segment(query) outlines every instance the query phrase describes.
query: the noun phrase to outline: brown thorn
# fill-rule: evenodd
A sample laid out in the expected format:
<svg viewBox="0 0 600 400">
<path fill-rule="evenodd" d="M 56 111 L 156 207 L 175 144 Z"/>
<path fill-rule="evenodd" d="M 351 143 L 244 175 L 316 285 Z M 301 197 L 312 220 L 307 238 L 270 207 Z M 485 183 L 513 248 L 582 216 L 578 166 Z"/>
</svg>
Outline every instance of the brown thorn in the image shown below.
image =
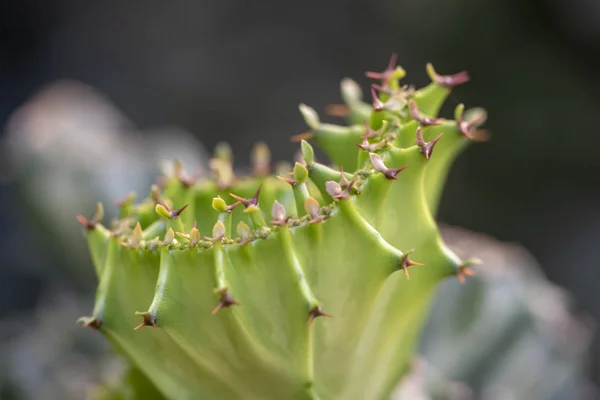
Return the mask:
<svg viewBox="0 0 600 400">
<path fill-rule="evenodd" d="M 407 252 L 401 257 L 401 267 L 407 279 L 411 279 L 410 278 L 408 270 L 408 267 L 415 266 L 423 266 L 424 264 L 416 262 L 410 259 L 409 255 L 414 251 L 412 250 Z"/>
<path fill-rule="evenodd" d="M 290 179 L 279 176 L 277 176 L 277 178 L 293 186 L 294 184 L 295 186 L 297 182 L 293 179 Z"/>
<path fill-rule="evenodd" d="M 331 116 L 336 117 L 343 118 L 348 116 L 349 114 L 349 109 L 346 105 L 340 104 L 329 104 L 331 105 L 327 105 L 325 109 L 325 113 Z"/>
<path fill-rule="evenodd" d="M 187 208 L 189 204 L 185 204 L 184 206 L 176 210 L 169 210 L 173 218 L 179 217 L 182 212 Z M 164 203 L 163 205 L 165 205 Z"/>
<path fill-rule="evenodd" d="M 213 316 L 223 308 L 225 308 L 229 307 L 233 305 L 240 305 L 242 304 L 238 302 L 233 299 L 233 298 L 229 293 L 227 289 L 225 289 L 220 292 L 220 300 L 218 305 L 213 309 L 212 314 Z"/>
<path fill-rule="evenodd" d="M 143 320 L 143 322 L 138 325 L 133 330 L 137 330 L 145 326 L 152 326 L 153 328 L 157 328 L 156 323 L 156 318 L 149 312 L 136 312 L 136 315 L 142 316 Z"/>
<path fill-rule="evenodd" d="M 88 220 L 88 219 L 81 215 L 77 215 L 76 217 L 79 223 L 81 223 L 87 231 L 90 231 L 95 229 L 97 223 L 96 222 L 92 220 Z"/>
<path fill-rule="evenodd" d="M 390 180 L 395 180 L 399 179 L 397 177 L 398 173 L 402 171 L 408 167 L 406 166 L 404 166 L 399 168 L 393 169 L 394 168 L 389 168 L 383 173 L 386 178 Z"/>
<path fill-rule="evenodd" d="M 230 212 L 234 209 L 239 205 L 243 203 L 240 201 L 236 201 L 236 202 L 232 204 L 227 206 L 226 208 L 226 212 Z"/>
<path fill-rule="evenodd" d="M 433 149 L 436 144 L 441 138 L 444 135 L 441 132 L 436 138 L 429 142 L 424 142 L 423 134 L 421 126 L 418 126 L 416 132 L 416 142 L 417 146 L 421 149 L 421 153 L 424 155 L 426 160 L 430 159 Z"/>
<path fill-rule="evenodd" d="M 87 328 L 91 328 L 95 330 L 99 330 L 101 326 L 101 321 L 94 317 L 84 322 L 83 322 L 82 326 Z"/>
<path fill-rule="evenodd" d="M 373 72 L 369 71 L 365 73 L 366 77 L 373 79 L 383 80 L 386 83 L 388 83 L 390 77 L 396 67 L 397 61 L 397 53 L 392 53 L 388 62 L 388 64 L 385 70 L 381 72 Z"/>
<path fill-rule="evenodd" d="M 408 104 L 409 104 L 409 111 L 411 118 L 419 122 L 422 126 L 438 125 L 444 118 L 434 118 L 425 116 L 421 114 L 415 101 L 411 99 Z"/>
<path fill-rule="evenodd" d="M 258 203 L 259 204 L 258 200 L 263 184 L 261 183 L 258 187 L 255 193 L 252 198 L 249 199 L 243 198 L 232 193 L 228 194 L 239 202 L 235 203 L 231 209 L 232 209 L 240 203 L 244 205 L 245 207 L 246 208 L 252 205 L 258 207 Z"/>
<path fill-rule="evenodd" d="M 322 316 L 325 317 L 333 317 L 333 316 L 323 311 L 321 306 L 315 305 L 309 312 L 309 317 L 307 323 L 307 325 L 311 325 L 314 320 L 315 319 Z"/>
</svg>

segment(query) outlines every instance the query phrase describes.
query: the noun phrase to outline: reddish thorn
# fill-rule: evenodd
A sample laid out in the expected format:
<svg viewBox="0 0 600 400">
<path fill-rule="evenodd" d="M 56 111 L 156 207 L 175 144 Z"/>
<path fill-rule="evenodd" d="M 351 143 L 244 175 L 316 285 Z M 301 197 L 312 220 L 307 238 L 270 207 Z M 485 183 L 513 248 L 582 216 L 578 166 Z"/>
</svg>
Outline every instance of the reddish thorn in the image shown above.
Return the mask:
<svg viewBox="0 0 600 400">
<path fill-rule="evenodd" d="M 488 130 L 481 129 L 472 129 L 481 123 L 485 119 L 485 115 L 480 115 L 479 118 L 475 118 L 469 121 L 464 121 L 461 116 L 457 120 L 458 129 L 460 133 L 470 140 L 474 142 L 484 142 L 488 140 L 490 135 Z"/>
<path fill-rule="evenodd" d="M 315 319 L 322 316 L 325 317 L 333 317 L 333 316 L 329 314 L 324 312 L 321 307 L 317 305 L 312 308 L 309 313 L 309 317 L 307 323 L 307 325 L 311 325 L 314 320 Z"/>
<path fill-rule="evenodd" d="M 277 176 L 277 178 L 293 186 L 294 184 L 295 186 L 297 182 L 293 179 L 290 179 L 279 176 Z M 292 172 L 291 174 L 293 174 Z"/>
<path fill-rule="evenodd" d="M 326 106 L 325 111 L 328 115 L 341 118 L 346 117 L 349 115 L 349 109 L 346 105 L 340 104 L 331 104 Z"/>
<path fill-rule="evenodd" d="M 380 85 L 374 84 L 370 85 L 375 89 L 381 93 L 384 93 L 390 95 L 394 94 L 394 91 L 386 87 Z"/>
<path fill-rule="evenodd" d="M 179 217 L 182 212 L 187 208 L 189 204 L 185 204 L 184 206 L 179 209 L 170 211 L 172 218 L 174 218 Z"/>
<path fill-rule="evenodd" d="M 96 226 L 96 222 L 92 220 L 88 220 L 88 219 L 81 215 L 77 215 L 76 217 L 79 223 L 81 223 L 85 228 L 88 231 L 94 230 Z"/>
<path fill-rule="evenodd" d="M 424 126 L 436 125 L 443 121 L 443 118 L 435 118 L 427 117 L 420 113 L 417 103 L 413 100 L 409 100 L 409 112 L 412 118 L 417 121 Z"/>
<path fill-rule="evenodd" d="M 384 172 L 383 173 L 386 178 L 390 180 L 397 180 L 397 176 L 399 172 L 403 171 L 408 166 L 404 166 L 402 167 L 394 169 L 390 168 L 389 168 Z"/>
<path fill-rule="evenodd" d="M 347 184 L 346 188 L 337 194 L 336 195 L 332 195 L 333 198 L 340 200 L 344 199 L 348 199 L 350 196 L 350 192 L 356 182 L 356 177 L 355 177 Z"/>
<path fill-rule="evenodd" d="M 300 142 L 303 140 L 307 140 L 307 141 L 313 138 L 314 136 L 314 132 L 312 131 L 308 131 L 297 135 L 292 136 L 291 139 L 292 142 Z"/>
<path fill-rule="evenodd" d="M 369 71 L 364 74 L 369 78 L 385 81 L 383 82 L 387 83 L 391 75 L 396 68 L 397 60 L 397 53 L 392 53 L 388 62 L 388 64 L 385 70 L 381 72 L 373 72 Z"/>
<path fill-rule="evenodd" d="M 344 167 L 340 165 L 340 180 L 339 184 L 343 187 L 348 185 L 350 183 L 345 176 L 343 168 Z"/>
<path fill-rule="evenodd" d="M 397 60 L 398 54 L 394 52 L 393 52 L 390 57 L 390 61 L 389 59 L 387 70 L 389 71 L 393 71 L 396 68 L 397 64 Z"/>
<path fill-rule="evenodd" d="M 437 84 L 441 86 L 449 88 L 453 88 L 461 84 L 467 83 L 470 79 L 467 71 L 463 71 L 458 73 L 449 75 L 440 75 L 436 73 L 434 77 Z"/>
<path fill-rule="evenodd" d="M 261 183 L 258 187 L 255 193 L 252 198 L 249 199 L 243 198 L 232 193 L 229 193 L 231 197 L 232 197 L 238 201 L 238 203 L 236 203 L 230 208 L 232 209 L 240 203 L 244 205 L 245 207 L 246 208 L 252 205 L 258 207 L 259 202 L 258 200 L 263 184 Z"/>
<path fill-rule="evenodd" d="M 187 208 L 189 204 L 187 204 L 180 208 L 181 209 L 172 210 L 166 202 L 167 201 L 163 201 L 160 203 L 169 213 L 171 217 L 171 218 L 175 218 L 179 217 L 182 212 Z"/>
<path fill-rule="evenodd" d="M 422 266 L 425 264 L 419 263 L 414 261 L 409 258 L 410 253 L 412 253 L 412 250 L 403 255 L 401 259 L 401 267 L 407 279 L 410 279 L 408 268 L 412 266 Z"/>
<path fill-rule="evenodd" d="M 374 87 L 372 85 L 371 89 L 371 93 L 373 105 L 373 109 L 376 111 L 380 111 L 384 109 L 385 107 L 385 105 L 378 97 Z"/>
<path fill-rule="evenodd" d="M 429 160 L 431 156 L 433 149 L 435 145 L 442 137 L 443 133 L 440 133 L 436 138 L 429 142 L 424 142 L 423 134 L 421 126 L 418 126 L 416 132 L 416 143 L 427 160 Z"/>
<path fill-rule="evenodd" d="M 236 201 L 236 202 L 232 204 L 227 206 L 226 208 L 226 212 L 230 212 L 234 209 L 239 205 L 243 203 L 240 201 Z"/>
<path fill-rule="evenodd" d="M 356 144 L 356 146 L 367 152 L 373 152 L 379 149 L 388 143 L 385 139 L 373 144 L 372 144 L 367 141 L 369 140 L 365 140 L 360 144 Z"/>
<path fill-rule="evenodd" d="M 147 325 L 143 322 L 141 323 L 134 328 L 134 330 L 137 330 Z"/>
<path fill-rule="evenodd" d="M 365 73 L 366 77 L 373 79 L 382 80 L 384 80 L 385 79 L 383 74 L 379 72 L 371 72 L 369 71 Z"/>
<path fill-rule="evenodd" d="M 364 121 L 365 129 L 365 134 L 360 138 L 364 141 L 368 140 L 371 136 L 370 135 L 372 130 L 367 120 Z"/>
<path fill-rule="evenodd" d="M 82 326 L 88 328 L 88 327 L 93 329 L 95 330 L 99 330 L 101 326 L 101 322 L 98 319 L 94 318 L 86 322 L 84 322 Z"/>
<path fill-rule="evenodd" d="M 461 284 L 465 284 L 466 280 L 465 276 L 472 277 L 476 275 L 475 271 L 469 267 L 463 266 L 462 267 L 458 267 L 457 270 L 456 274 L 458 279 Z"/>
</svg>

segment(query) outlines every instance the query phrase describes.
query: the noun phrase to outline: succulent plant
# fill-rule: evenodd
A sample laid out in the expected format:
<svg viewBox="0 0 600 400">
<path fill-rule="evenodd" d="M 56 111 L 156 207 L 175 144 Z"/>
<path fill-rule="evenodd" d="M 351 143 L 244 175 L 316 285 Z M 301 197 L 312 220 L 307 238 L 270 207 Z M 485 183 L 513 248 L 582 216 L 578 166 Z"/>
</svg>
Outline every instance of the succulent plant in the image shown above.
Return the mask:
<svg viewBox="0 0 600 400">
<path fill-rule="evenodd" d="M 301 155 L 292 168 L 278 167 L 277 176 L 270 175 L 270 155 L 264 144 L 257 145 L 253 152 L 252 173 L 240 177 L 233 169 L 231 150 L 220 144 L 211 161 L 212 176 L 189 176 L 177 161 L 170 174 L 161 178 L 144 201 L 136 203 L 133 194 L 120 203 L 120 219 L 105 228 L 101 204 L 93 218 L 77 217 L 86 230 L 91 255 L 99 281 L 93 315 L 82 319 L 83 325 L 100 330 L 140 373 L 168 399 L 386 399 L 409 369 L 438 284 L 451 275 L 461 281 L 473 273 L 474 259 L 463 261 L 445 246 L 434 219 L 446 176 L 455 157 L 470 142 L 486 139 L 479 127 L 486 115 L 480 108 L 465 112 L 462 104 L 456 108 L 454 120 L 437 117 L 440 109 L 452 88 L 469 80 L 467 73 L 440 76 L 429 64 L 427 70 L 432 82 L 421 89 L 399 84 L 405 73 L 393 56 L 384 72 L 366 74 L 380 83 L 371 87 L 372 104 L 364 103 L 359 85 L 346 78 L 341 85 L 349 127 L 322 123 L 314 110 L 303 104 L 299 108 L 311 131 L 293 138 L 301 143 Z M 317 162 L 310 141 L 316 143 L 329 156 L 330 166 Z"/>
</svg>

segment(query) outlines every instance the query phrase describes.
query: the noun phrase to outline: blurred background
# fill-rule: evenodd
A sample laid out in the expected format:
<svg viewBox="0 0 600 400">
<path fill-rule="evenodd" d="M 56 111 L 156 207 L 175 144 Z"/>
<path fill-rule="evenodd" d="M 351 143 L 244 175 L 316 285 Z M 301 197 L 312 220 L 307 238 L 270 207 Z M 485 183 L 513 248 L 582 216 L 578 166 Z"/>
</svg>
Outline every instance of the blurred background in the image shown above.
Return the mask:
<svg viewBox="0 0 600 400">
<path fill-rule="evenodd" d="M 34 398 L 18 383 L 24 380 L 66 381 L 73 394 L 108 370 L 116 370 L 103 342 L 78 329 L 76 347 L 94 360 L 64 357 L 61 331 L 77 329 L 74 320 L 92 309 L 95 281 L 76 213 L 91 215 L 97 199 L 109 206 L 133 190 L 144 196 L 162 162 L 181 157 L 188 170 L 200 169 L 217 142 L 225 140 L 234 148 L 237 166 L 247 164 L 252 143 L 262 139 L 271 147 L 274 160 L 291 160 L 297 148 L 288 138 L 307 129 L 296 107 L 302 101 L 322 112 L 328 103 L 340 103 L 339 81 L 346 76 L 354 78 L 366 90 L 370 82 L 363 76 L 366 70 L 383 70 L 392 51 L 409 74 L 406 81 L 421 86 L 428 82 L 424 64 L 431 61 L 441 74 L 468 70 L 473 80 L 453 91 L 446 112 L 459 103 L 487 108 L 492 141 L 470 147 L 459 159 L 450 175 L 439 217 L 441 221 L 523 246 L 531 253 L 548 278 L 571 293 L 576 311 L 592 324 L 600 318 L 600 250 L 600 136 L 597 132 L 597 116 L 600 111 L 600 2 L 585 0 L 442 0 L 255 2 L 233 1 L 93 1 L 84 3 L 72 0 L 3 0 L 0 4 L 0 203 L 0 344 L 5 363 L 0 365 L 1 398 Z M 600 380 L 600 342 L 596 339 L 591 343 L 589 377 Z M 29 366 L 39 356 L 42 367 Z"/>
</svg>

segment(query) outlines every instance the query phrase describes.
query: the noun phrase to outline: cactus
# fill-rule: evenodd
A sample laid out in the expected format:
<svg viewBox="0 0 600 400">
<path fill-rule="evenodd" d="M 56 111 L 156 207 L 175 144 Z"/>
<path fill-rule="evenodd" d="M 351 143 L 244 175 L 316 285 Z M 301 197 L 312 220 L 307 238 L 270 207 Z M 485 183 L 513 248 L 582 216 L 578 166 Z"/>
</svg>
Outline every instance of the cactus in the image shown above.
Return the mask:
<svg viewBox="0 0 600 400">
<path fill-rule="evenodd" d="M 485 131 L 478 129 L 485 118 L 485 111 L 457 106 L 454 120 L 437 117 L 440 109 L 453 87 L 469 80 L 467 73 L 443 76 L 427 65 L 431 83 L 421 89 L 399 84 L 405 73 L 393 56 L 384 72 L 366 74 L 380 83 L 371 87 L 372 105 L 363 102 L 359 86 L 347 78 L 340 85 L 346 106 L 333 108 L 346 114 L 350 125 L 344 127 L 321 122 L 317 112 L 304 104 L 299 109 L 311 131 L 293 137 L 300 142 L 301 154 L 293 167 L 277 166 L 276 176 L 270 175 L 270 154 L 264 143 L 254 147 L 251 175 L 241 176 L 234 171 L 230 147 L 219 144 L 210 163 L 211 177 L 190 176 L 177 161 L 171 173 L 161 178 L 146 200 L 136 203 L 133 194 L 120 203 L 120 219 L 107 227 L 102 225 L 103 209 L 100 204 L 93 218 L 77 217 L 87 231 L 88 245 L 99 282 L 93 316 L 81 318 L 83 325 L 101 331 L 147 380 L 168 399 L 386 399 L 409 368 L 437 286 L 443 279 L 453 276 L 462 281 L 474 273 L 475 259 L 461 260 L 444 245 L 434 219 L 447 173 L 455 157 L 470 142 L 485 139 Z M 317 162 L 310 141 L 316 143 L 329 156 L 331 166 Z"/>
</svg>

